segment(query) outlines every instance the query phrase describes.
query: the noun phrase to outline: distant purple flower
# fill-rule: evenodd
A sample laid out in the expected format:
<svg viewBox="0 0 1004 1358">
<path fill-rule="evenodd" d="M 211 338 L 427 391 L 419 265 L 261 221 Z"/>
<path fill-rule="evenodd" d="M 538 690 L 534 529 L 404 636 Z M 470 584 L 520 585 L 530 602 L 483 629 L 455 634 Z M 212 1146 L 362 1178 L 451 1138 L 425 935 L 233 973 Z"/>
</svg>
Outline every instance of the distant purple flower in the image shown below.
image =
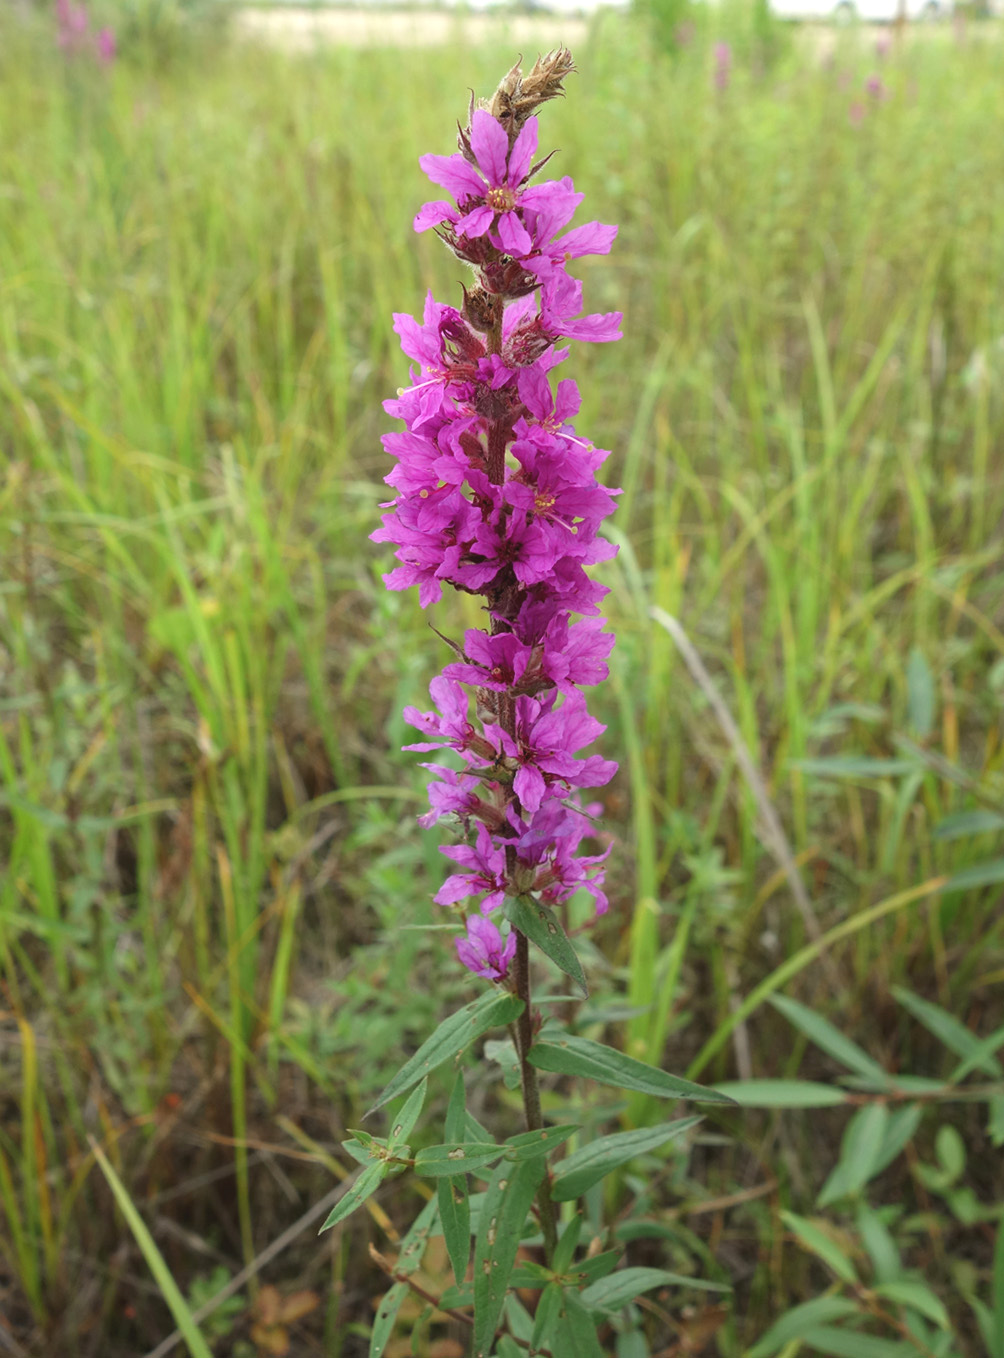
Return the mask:
<svg viewBox="0 0 1004 1358">
<path fill-rule="evenodd" d="M 89 15 L 85 3 L 76 3 L 72 0 L 56 0 L 57 44 L 68 53 L 77 55 L 89 52 L 103 65 L 108 66 L 114 61 L 116 53 L 116 41 L 114 33 L 110 28 L 104 27 L 91 39 Z"/>
<path fill-rule="evenodd" d="M 848 111 L 848 117 L 853 126 L 859 126 L 865 118 L 866 110 L 861 101 L 855 100 L 850 105 Z"/>
<path fill-rule="evenodd" d="M 504 978 L 516 950 L 516 932 L 510 931 L 504 943 L 500 931 L 492 921 L 478 914 L 467 920 L 467 937 L 455 939 L 458 956 L 465 966 L 475 974 L 489 980 L 499 980 Z"/>
<path fill-rule="evenodd" d="M 872 98 L 878 101 L 886 98 L 887 90 L 885 84 L 879 75 L 874 74 L 869 76 L 865 84 L 866 91 Z"/>
<path fill-rule="evenodd" d="M 722 91 L 727 89 L 730 82 L 733 61 L 732 46 L 726 42 L 717 42 L 713 48 L 714 66 L 714 83 L 717 90 Z"/>
<path fill-rule="evenodd" d="M 888 34 L 882 33 L 876 38 L 875 45 L 875 49 L 876 57 L 881 61 L 885 60 L 888 56 L 891 50 L 891 39 Z"/>
<path fill-rule="evenodd" d="M 115 35 L 112 29 L 108 27 L 102 27 L 96 36 L 96 45 L 99 61 L 105 65 L 109 65 L 116 59 L 117 45 Z"/>
</svg>

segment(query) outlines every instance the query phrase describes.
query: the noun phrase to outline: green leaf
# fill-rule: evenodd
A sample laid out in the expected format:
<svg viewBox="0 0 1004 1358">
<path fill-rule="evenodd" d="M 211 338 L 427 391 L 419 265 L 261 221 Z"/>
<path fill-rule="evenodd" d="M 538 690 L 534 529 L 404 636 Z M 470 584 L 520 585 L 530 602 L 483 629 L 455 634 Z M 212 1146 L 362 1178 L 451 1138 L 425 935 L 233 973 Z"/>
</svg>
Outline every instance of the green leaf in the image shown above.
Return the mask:
<svg viewBox="0 0 1004 1358">
<path fill-rule="evenodd" d="M 927 1284 L 909 1280 L 893 1280 L 877 1285 L 874 1290 L 877 1295 L 900 1304 L 917 1312 L 943 1329 L 950 1329 L 950 1318 L 944 1305 Z"/>
<path fill-rule="evenodd" d="M 951 876 L 941 889 L 944 892 L 973 889 L 1004 882 L 1004 858 L 999 858 L 963 870 Z"/>
<path fill-rule="evenodd" d="M 514 1165 L 505 1161 L 494 1171 L 485 1196 L 475 1247 L 474 1282 L 474 1299 L 475 1313 L 473 1358 L 489 1358 L 521 1238 L 522 1230 L 538 1187 L 547 1169 L 542 1156 Z"/>
<path fill-rule="evenodd" d="M 445 1242 L 457 1284 L 461 1283 L 466 1273 L 470 1255 L 471 1230 L 469 1200 L 465 1176 L 441 1177 L 436 1189 Z"/>
<path fill-rule="evenodd" d="M 410 1289 L 406 1283 L 400 1282 L 394 1284 L 381 1300 L 376 1314 L 371 1332 L 369 1358 L 381 1358 L 392 1335 L 400 1308 Z"/>
<path fill-rule="evenodd" d="M 857 1276 L 852 1262 L 831 1237 L 814 1221 L 783 1210 L 781 1216 L 783 1222 L 805 1248 L 816 1255 L 842 1280 L 851 1283 L 857 1283 Z"/>
<path fill-rule="evenodd" d="M 555 1167 L 552 1196 L 556 1202 L 571 1201 L 581 1196 L 613 1169 L 655 1149 L 700 1123 L 701 1118 L 692 1116 L 654 1127 L 612 1134 L 594 1141 L 572 1153 Z"/>
<path fill-rule="evenodd" d="M 474 1296 L 473 1281 L 455 1285 L 451 1285 L 441 1294 L 440 1301 L 442 1307 L 450 1309 L 462 1309 L 472 1307 L 474 1303 Z"/>
<path fill-rule="evenodd" d="M 581 1293 L 582 1302 L 592 1309 L 618 1309 L 643 1293 L 658 1287 L 692 1287 L 702 1290 L 727 1291 L 732 1290 L 726 1285 L 713 1283 L 703 1279 L 696 1279 L 654 1268 L 640 1267 L 631 1267 L 614 1272 L 593 1283 Z"/>
<path fill-rule="evenodd" d="M 513 1041 L 507 1038 L 502 1040 L 490 1039 L 485 1042 L 484 1054 L 487 1059 L 496 1063 L 501 1067 L 503 1082 L 508 1090 L 518 1090 L 521 1085 L 521 1074 L 519 1058 Z"/>
<path fill-rule="evenodd" d="M 943 818 L 934 827 L 931 833 L 934 840 L 951 840 L 986 833 L 997 833 L 1004 828 L 1004 816 L 985 809 L 979 809 L 970 811 L 957 813 Z"/>
<path fill-rule="evenodd" d="M 360 1164 L 368 1165 L 378 1158 L 373 1152 L 372 1147 L 379 1144 L 383 1149 L 383 1143 L 372 1142 L 364 1143 L 356 1138 L 341 1143 L 344 1150 Z"/>
<path fill-rule="evenodd" d="M 399 1273 L 411 1274 L 417 1270 L 421 1263 L 430 1236 L 435 1233 L 439 1224 L 438 1203 L 433 1199 L 428 1201 L 411 1226 L 401 1243 L 396 1266 Z"/>
<path fill-rule="evenodd" d="M 915 735 L 921 740 L 925 740 L 931 733 L 934 724 L 936 704 L 935 682 L 930 666 L 919 648 L 913 647 L 910 653 L 906 668 L 908 721 Z"/>
<path fill-rule="evenodd" d="M 508 1138 L 504 1145 L 507 1159 L 519 1161 L 546 1154 L 562 1144 L 580 1128 L 578 1124 L 565 1124 L 554 1127 L 521 1133 Z"/>
<path fill-rule="evenodd" d="M 748 1352 L 745 1358 L 770 1358 L 786 1345 L 803 1337 L 811 1329 L 827 1322 L 860 1313 L 859 1308 L 854 1302 L 840 1296 L 822 1296 L 794 1307 L 773 1324 L 756 1344 Z"/>
<path fill-rule="evenodd" d="M 599 1342 L 596 1326 L 584 1302 L 577 1292 L 567 1289 L 563 1293 L 563 1318 L 562 1332 L 569 1342 L 571 1352 L 578 1358 L 606 1358 Z"/>
<path fill-rule="evenodd" d="M 843 1035 L 827 1020 L 810 1008 L 788 997 L 776 995 L 769 1001 L 796 1027 L 818 1046 L 846 1067 L 883 1084 L 887 1083 L 888 1077 L 883 1068 L 854 1043 Z"/>
<path fill-rule="evenodd" d="M 568 1035 L 550 1040 L 538 1040 L 530 1049 L 528 1059 L 536 1068 L 552 1072 L 594 1079 L 598 1082 L 659 1097 L 717 1103 L 732 1103 L 725 1095 L 672 1075 L 626 1055 L 615 1049 L 583 1038 Z"/>
<path fill-rule="evenodd" d="M 911 1343 L 888 1340 L 851 1330 L 822 1325 L 812 1328 L 802 1336 L 803 1342 L 819 1352 L 837 1358 L 917 1358 L 917 1348 Z"/>
<path fill-rule="evenodd" d="M 870 1258 L 877 1282 L 891 1281 L 902 1273 L 902 1262 L 894 1239 L 880 1215 L 864 1202 L 858 1208 L 856 1224 L 863 1245 Z"/>
<path fill-rule="evenodd" d="M 437 1186 L 439 1206 L 445 1241 L 457 1284 L 461 1283 L 465 1277 L 470 1256 L 471 1236 L 470 1211 L 466 1174 L 441 1178 Z M 463 1072 L 458 1071 L 447 1109 L 444 1134 L 452 1141 L 463 1141 L 466 1125 L 465 1088 Z"/>
<path fill-rule="evenodd" d="M 803 1109 L 835 1106 L 846 1103 L 848 1096 L 846 1092 L 834 1086 L 821 1083 L 801 1080 L 784 1080 L 753 1079 L 719 1083 L 714 1088 L 726 1094 L 742 1107 Z"/>
<path fill-rule="evenodd" d="M 507 898 L 504 903 L 504 913 L 514 927 L 524 934 L 542 950 L 580 989 L 584 996 L 589 995 L 583 971 L 577 955 L 557 915 L 545 904 L 529 897 Z"/>
<path fill-rule="evenodd" d="M 555 1282 L 548 1285 L 542 1293 L 537 1309 L 531 1343 L 531 1350 L 548 1344 L 561 1318 L 563 1307 L 564 1293 L 560 1284 Z"/>
<path fill-rule="evenodd" d="M 889 1116 L 882 1144 L 872 1170 L 873 1177 L 890 1165 L 916 1133 L 921 1121 L 923 1109 L 918 1105 L 912 1104 L 900 1108 Z"/>
<path fill-rule="evenodd" d="M 385 1088 L 366 1116 L 369 1116 L 397 1096 L 405 1092 L 436 1067 L 461 1052 L 467 1045 L 492 1028 L 506 1025 L 522 1013 L 524 1002 L 515 995 L 488 990 L 476 1000 L 446 1018 Z"/>
<path fill-rule="evenodd" d="M 414 1173 L 428 1177 L 449 1176 L 479 1168 L 499 1159 L 503 1152 L 503 1146 L 493 1143 L 449 1142 L 424 1148 L 417 1153 L 414 1164 Z"/>
<path fill-rule="evenodd" d="M 374 1163 L 362 1171 L 344 1195 L 334 1207 L 320 1229 L 319 1235 L 333 1227 L 347 1217 L 373 1193 L 389 1172 L 390 1166 L 384 1163 Z"/>
<path fill-rule="evenodd" d="M 1004 1025 L 985 1038 L 978 1040 L 978 1044 L 971 1055 L 962 1062 L 954 1069 L 949 1077 L 949 1083 L 955 1084 L 962 1080 L 975 1069 L 983 1069 L 985 1059 L 995 1054 L 1004 1044 Z"/>
<path fill-rule="evenodd" d="M 396 1151 L 406 1143 L 421 1112 L 427 1091 L 427 1080 L 423 1078 L 419 1085 L 406 1101 L 393 1125 L 388 1144 L 389 1150 Z"/>
<path fill-rule="evenodd" d="M 510 1288 L 527 1288 L 537 1290 L 544 1288 L 554 1277 L 554 1271 L 530 1260 L 523 1260 L 514 1269 L 510 1276 Z"/>
<path fill-rule="evenodd" d="M 839 1162 L 817 1198 L 817 1206 L 823 1207 L 843 1197 L 858 1193 L 874 1174 L 886 1134 L 890 1115 L 886 1106 L 880 1103 L 871 1103 L 860 1109 L 853 1115 L 844 1132 Z"/>
<path fill-rule="evenodd" d="M 553 1257 L 553 1268 L 555 1273 L 561 1275 L 570 1270 L 581 1233 L 583 1218 L 581 1212 L 577 1212 L 561 1232 L 558 1244 Z"/>
<path fill-rule="evenodd" d="M 942 1008 L 901 987 L 893 987 L 893 993 L 898 1002 L 905 1008 L 945 1046 L 956 1055 L 964 1059 L 974 1058 L 977 1063 L 976 1067 L 991 1076 L 1001 1074 L 1001 1065 L 994 1057 L 981 1053 L 981 1040 L 953 1015 Z"/>
<path fill-rule="evenodd" d="M 582 1260 L 570 1267 L 569 1272 L 574 1275 L 580 1286 L 587 1286 L 611 1274 L 624 1257 L 622 1249 L 616 1248 Z"/>
</svg>

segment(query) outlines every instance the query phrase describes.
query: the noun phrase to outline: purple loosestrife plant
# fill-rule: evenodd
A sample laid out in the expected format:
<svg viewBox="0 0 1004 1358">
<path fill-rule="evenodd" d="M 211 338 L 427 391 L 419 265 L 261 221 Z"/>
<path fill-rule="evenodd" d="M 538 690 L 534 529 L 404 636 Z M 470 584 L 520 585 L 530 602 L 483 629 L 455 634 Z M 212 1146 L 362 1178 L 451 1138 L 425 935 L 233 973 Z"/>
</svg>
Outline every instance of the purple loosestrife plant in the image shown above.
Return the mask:
<svg viewBox="0 0 1004 1358">
<path fill-rule="evenodd" d="M 606 342 L 620 338 L 621 314 L 584 314 L 582 287 L 568 267 L 583 256 L 609 253 L 617 228 L 597 222 L 569 227 L 582 198 L 569 178 L 542 179 L 550 155 L 539 155 L 537 107 L 560 94 L 574 64 L 565 48 L 540 59 L 526 76 L 514 65 L 489 102 L 472 103 L 454 155 L 423 155 L 421 169 L 451 197 L 427 202 L 413 220 L 416 231 L 433 230 L 473 274 L 456 307 L 427 298 L 421 320 L 396 314 L 393 324 L 412 366 L 409 385 L 384 405 L 405 427 L 383 438 L 394 465 L 385 479 L 394 491 L 374 540 L 393 544 L 398 565 L 383 578 L 394 591 L 417 586 L 422 608 L 440 601 L 445 585 L 483 599 L 485 626 L 449 643 L 454 656 L 431 685 L 432 709 L 405 708 L 404 716 L 421 738 L 404 748 L 418 752 L 450 751 L 460 767 L 430 761 L 429 810 L 419 821 L 427 828 L 444 818 L 463 829 L 463 841 L 441 849 L 454 868 L 434 896 L 439 905 L 460 909 L 466 925 L 455 946 L 461 963 L 490 986 L 446 1021 L 399 1070 L 371 1112 L 413 1089 L 383 1140 L 362 1132 L 344 1146 L 365 1168 L 327 1219 L 325 1229 L 340 1222 L 392 1172 L 404 1166 L 439 1180 L 439 1190 L 405 1239 L 396 1264 L 375 1255 L 395 1284 L 379 1309 L 369 1353 L 382 1355 L 428 1234 L 443 1233 L 458 1286 L 437 1300 L 472 1327 L 474 1358 L 487 1358 L 510 1321 L 505 1299 L 511 1284 L 543 1289 L 532 1345 L 540 1353 L 597 1355 L 606 1295 L 625 1299 L 670 1277 L 653 1269 L 640 1281 L 623 1272 L 613 1293 L 601 1286 L 620 1260 L 616 1250 L 574 1263 L 582 1217 L 560 1230 L 559 1207 L 638 1152 L 630 1134 L 594 1141 L 551 1167 L 547 1158 L 579 1128 L 545 1125 L 537 1071 L 587 1077 L 658 1097 L 724 1099 L 541 1019 L 530 1001 L 531 942 L 585 993 L 585 976 L 557 910 L 582 888 L 605 913 L 605 851 L 597 842 L 595 804 L 582 804 L 580 793 L 609 783 L 618 765 L 587 749 L 605 729 L 588 711 L 583 690 L 604 680 L 613 639 L 598 612 L 606 590 L 587 570 L 615 554 L 599 531 L 618 494 L 596 480 L 607 453 L 575 433 L 580 397 L 575 380 L 556 376 L 571 341 Z M 463 1070 L 455 1078 L 443 1142 L 411 1153 L 408 1143 L 426 1094 L 427 1076 L 494 1027 L 509 1027 L 508 1068 L 518 1072 L 527 1130 L 496 1144 L 465 1112 Z M 515 1264 L 526 1235 L 539 1241 L 544 1264 Z M 488 1182 L 473 1223 L 467 1169 Z M 697 1120 L 685 1119 L 657 1130 L 646 1146 L 669 1140 Z M 465 1284 L 474 1234 L 474 1277 Z"/>
</svg>

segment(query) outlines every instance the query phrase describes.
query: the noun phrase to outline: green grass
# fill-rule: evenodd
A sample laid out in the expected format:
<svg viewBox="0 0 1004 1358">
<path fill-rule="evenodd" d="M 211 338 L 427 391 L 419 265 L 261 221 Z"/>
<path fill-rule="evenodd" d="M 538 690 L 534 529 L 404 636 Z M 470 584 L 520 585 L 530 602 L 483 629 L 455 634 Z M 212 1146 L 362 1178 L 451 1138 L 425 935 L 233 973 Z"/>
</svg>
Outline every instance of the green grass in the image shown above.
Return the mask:
<svg viewBox="0 0 1004 1358">
<path fill-rule="evenodd" d="M 124 62 L 109 74 L 62 63 L 42 35 L 2 30 L 0 45 L 0 1130 L 0 1320 L 31 1353 L 143 1354 L 172 1328 L 107 1185 L 136 1204 L 154 1234 L 142 1243 L 188 1297 L 220 1262 L 233 1274 L 331 1186 L 326 1153 L 437 1015 L 470 994 L 434 917 L 428 902 L 442 871 L 433 838 L 414 827 L 423 785 L 400 718 L 444 657 L 414 598 L 382 590 L 383 555 L 368 542 L 383 494 L 382 402 L 405 378 L 390 316 L 457 293 L 457 264 L 409 223 L 425 192 L 417 155 L 447 150 L 469 86 L 488 92 L 515 51 L 328 51 L 301 57 L 227 47 L 162 73 Z M 1000 710 L 1004 687 L 1004 194 L 1000 31 L 911 43 L 881 65 L 887 98 L 863 91 L 878 59 L 852 34 L 828 67 L 801 41 L 772 69 L 740 58 L 730 90 L 716 96 L 701 43 L 666 63 L 624 19 L 592 31 L 566 101 L 545 111 L 541 133 L 597 218 L 622 225 L 614 254 L 583 266 L 590 308 L 625 310 L 624 342 L 570 360 L 585 396 L 579 428 L 611 451 L 609 481 L 622 486 L 608 609 L 620 638 L 611 681 L 594 699 L 623 772 L 605 797 L 614 850 L 611 913 L 594 934 L 599 992 L 645 1009 L 611 1037 L 678 1072 L 733 1079 L 743 1036 L 757 1077 L 833 1076 L 763 1001 L 779 985 L 817 1006 L 889 1069 L 938 1075 L 940 1057 L 889 999 L 895 984 L 934 999 L 983 1036 L 1000 1026 L 1004 931 L 999 886 L 940 894 L 924 884 L 1000 855 L 1000 835 L 931 838 L 946 815 L 1004 801 Z M 804 1210 L 834 1160 L 842 1122 L 726 1119 L 656 1206 L 728 1195 L 776 1175 L 779 1192 L 682 1232 L 676 1250 L 721 1253 L 741 1292 L 716 1342 L 732 1358 L 819 1283 L 790 1244 L 781 1268 L 779 1206 Z M 382 1282 L 352 1238 L 319 1248 L 309 1232 L 266 1275 L 285 1291 L 312 1287 L 324 1301 L 306 1327 L 351 1358 Z M 730 744 L 651 608 L 679 618 L 717 685 L 777 807 L 829 952 L 813 948 Z M 965 1294 L 939 1220 L 916 1234 L 916 1256 L 960 1318 Z M 1004 1201 L 977 1122 L 960 1112 L 978 1192 Z M 399 1180 L 374 1220 L 378 1245 L 409 1218 L 411 1192 Z M 851 755 L 913 761 L 839 777 L 819 759 Z M 467 600 L 437 608 L 435 626 L 453 632 L 477 620 Z M 983 1238 L 974 1287 L 990 1276 Z M 654 1351 L 673 1335 L 653 1317 Z"/>
</svg>

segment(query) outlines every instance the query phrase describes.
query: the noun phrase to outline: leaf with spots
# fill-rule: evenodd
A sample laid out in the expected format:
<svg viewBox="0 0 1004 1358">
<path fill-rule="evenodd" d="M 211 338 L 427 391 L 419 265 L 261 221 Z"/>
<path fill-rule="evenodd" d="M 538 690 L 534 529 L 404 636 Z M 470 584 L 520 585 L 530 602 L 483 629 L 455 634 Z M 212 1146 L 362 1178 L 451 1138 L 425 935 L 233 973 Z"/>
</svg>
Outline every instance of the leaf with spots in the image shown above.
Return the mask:
<svg viewBox="0 0 1004 1358">
<path fill-rule="evenodd" d="M 589 995 L 581 963 L 556 914 L 547 906 L 533 898 L 520 897 L 504 901 L 504 911 L 513 926 L 535 943 L 581 990 L 584 995 Z"/>
<path fill-rule="evenodd" d="M 369 1358 L 381 1358 L 393 1333 L 399 1311 L 409 1292 L 408 1284 L 399 1281 L 385 1294 L 379 1305 L 371 1332 Z"/>
<path fill-rule="evenodd" d="M 486 1358 L 491 1353 L 510 1278 L 514 1267 L 523 1229 L 535 1195 L 546 1169 L 544 1157 L 539 1156 L 515 1165 L 506 1161 L 497 1167 L 487 1189 L 475 1246 L 474 1285 L 475 1316 L 473 1358 Z"/>
<path fill-rule="evenodd" d="M 397 1275 L 414 1273 L 420 1266 L 428 1240 L 438 1223 L 438 1204 L 431 1199 L 421 1211 L 402 1241 L 395 1268 Z M 381 1358 L 392 1336 L 399 1311 L 410 1290 L 405 1282 L 397 1281 L 381 1300 L 375 1317 L 370 1340 L 369 1358 Z"/>
<path fill-rule="evenodd" d="M 366 1116 L 370 1115 L 394 1098 L 404 1093 L 439 1065 L 457 1055 L 474 1040 L 492 1028 L 505 1026 L 520 1015 L 524 1006 L 522 1000 L 511 994 L 492 989 L 487 991 L 476 1000 L 446 1018 L 385 1088 Z"/>
<path fill-rule="evenodd" d="M 508 1138 L 504 1145 L 507 1159 L 520 1161 L 546 1154 L 563 1143 L 580 1128 L 576 1124 L 565 1124 L 560 1126 L 521 1133 Z"/>
<path fill-rule="evenodd" d="M 387 1147 L 392 1151 L 399 1152 L 400 1148 L 405 1145 L 414 1127 L 423 1106 L 427 1090 L 427 1081 L 423 1078 L 418 1087 L 406 1101 L 393 1124 Z"/>
<path fill-rule="evenodd" d="M 448 1176 L 482 1167 L 500 1158 L 504 1148 L 496 1143 L 449 1142 L 421 1149 L 415 1157 L 414 1170 L 416 1174 L 432 1177 Z"/>
</svg>

